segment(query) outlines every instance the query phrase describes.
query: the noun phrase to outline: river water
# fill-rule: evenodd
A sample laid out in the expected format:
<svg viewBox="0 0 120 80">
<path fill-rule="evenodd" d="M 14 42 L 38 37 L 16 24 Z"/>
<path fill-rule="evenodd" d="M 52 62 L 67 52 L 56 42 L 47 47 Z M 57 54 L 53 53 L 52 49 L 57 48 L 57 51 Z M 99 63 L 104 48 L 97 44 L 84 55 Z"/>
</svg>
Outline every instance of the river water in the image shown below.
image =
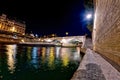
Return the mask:
<svg viewBox="0 0 120 80">
<path fill-rule="evenodd" d="M 80 48 L 79 47 L 69 48 L 63 47 L 59 47 L 41 46 L 27 46 L 12 44 L 5 44 L 7 45 L 0 44 L 0 80 L 70 80 L 70 79 L 78 67 L 81 59 L 80 50 Z"/>
</svg>

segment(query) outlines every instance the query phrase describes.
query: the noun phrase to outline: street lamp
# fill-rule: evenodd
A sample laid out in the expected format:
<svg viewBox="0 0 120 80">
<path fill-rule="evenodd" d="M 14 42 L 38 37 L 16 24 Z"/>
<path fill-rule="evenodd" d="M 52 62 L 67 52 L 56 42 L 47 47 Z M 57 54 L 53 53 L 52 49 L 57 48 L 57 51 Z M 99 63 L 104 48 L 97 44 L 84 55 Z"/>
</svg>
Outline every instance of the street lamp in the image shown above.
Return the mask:
<svg viewBox="0 0 120 80">
<path fill-rule="evenodd" d="M 66 34 L 65 32 L 66 36 L 70 33 L 66 32 Z"/>
<path fill-rule="evenodd" d="M 92 14 L 87 14 L 86 17 L 86 19 L 91 19 L 92 18 Z"/>
</svg>

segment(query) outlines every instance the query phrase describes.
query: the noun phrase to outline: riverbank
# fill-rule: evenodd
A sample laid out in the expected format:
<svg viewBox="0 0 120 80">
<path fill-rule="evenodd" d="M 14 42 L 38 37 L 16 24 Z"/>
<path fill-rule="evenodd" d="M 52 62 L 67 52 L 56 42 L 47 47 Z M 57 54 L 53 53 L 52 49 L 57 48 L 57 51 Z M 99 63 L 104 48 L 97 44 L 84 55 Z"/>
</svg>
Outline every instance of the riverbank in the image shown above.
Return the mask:
<svg viewBox="0 0 120 80">
<path fill-rule="evenodd" d="M 78 68 L 71 79 L 72 80 L 120 80 L 120 72 L 116 69 L 107 61 L 100 55 L 92 50 L 91 40 L 89 39 L 87 40 L 86 41 L 86 42 L 84 46 L 85 49 L 83 49 L 85 53 L 85 54 Z M 91 44 L 88 44 L 89 43 Z"/>
<path fill-rule="evenodd" d="M 92 49 L 87 49 L 86 52 L 85 56 L 84 56 L 82 61 L 81 61 L 80 65 L 77 70 L 74 74 L 72 78 L 70 79 L 73 80 L 120 80 L 120 75 L 119 71 L 118 71 L 109 63 L 98 54 L 91 50 Z"/>
</svg>

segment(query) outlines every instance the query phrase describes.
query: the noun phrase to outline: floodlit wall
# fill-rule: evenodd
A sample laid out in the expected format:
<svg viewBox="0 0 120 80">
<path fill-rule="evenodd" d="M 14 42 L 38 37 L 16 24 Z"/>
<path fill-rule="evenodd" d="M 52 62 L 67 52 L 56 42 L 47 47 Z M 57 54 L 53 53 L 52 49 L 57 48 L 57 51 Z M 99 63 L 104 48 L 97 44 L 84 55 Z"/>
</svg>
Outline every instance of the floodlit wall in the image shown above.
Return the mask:
<svg viewBox="0 0 120 80">
<path fill-rule="evenodd" d="M 103 55 L 110 59 L 118 65 L 120 66 L 120 0 L 94 0 L 95 10 L 94 28 L 93 29 L 93 49 Z"/>
</svg>

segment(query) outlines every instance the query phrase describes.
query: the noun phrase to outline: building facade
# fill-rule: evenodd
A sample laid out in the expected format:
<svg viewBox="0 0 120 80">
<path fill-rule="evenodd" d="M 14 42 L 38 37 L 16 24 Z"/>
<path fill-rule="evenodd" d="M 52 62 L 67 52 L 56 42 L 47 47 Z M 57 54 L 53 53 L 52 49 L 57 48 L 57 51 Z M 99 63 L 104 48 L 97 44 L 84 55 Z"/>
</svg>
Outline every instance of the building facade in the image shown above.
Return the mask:
<svg viewBox="0 0 120 80">
<path fill-rule="evenodd" d="M 7 18 L 7 15 L 3 14 L 0 16 L 0 32 L 14 33 L 21 35 L 24 35 L 25 33 L 25 27 L 26 27 L 25 23 L 21 23 L 14 20 L 11 20 Z"/>
</svg>

